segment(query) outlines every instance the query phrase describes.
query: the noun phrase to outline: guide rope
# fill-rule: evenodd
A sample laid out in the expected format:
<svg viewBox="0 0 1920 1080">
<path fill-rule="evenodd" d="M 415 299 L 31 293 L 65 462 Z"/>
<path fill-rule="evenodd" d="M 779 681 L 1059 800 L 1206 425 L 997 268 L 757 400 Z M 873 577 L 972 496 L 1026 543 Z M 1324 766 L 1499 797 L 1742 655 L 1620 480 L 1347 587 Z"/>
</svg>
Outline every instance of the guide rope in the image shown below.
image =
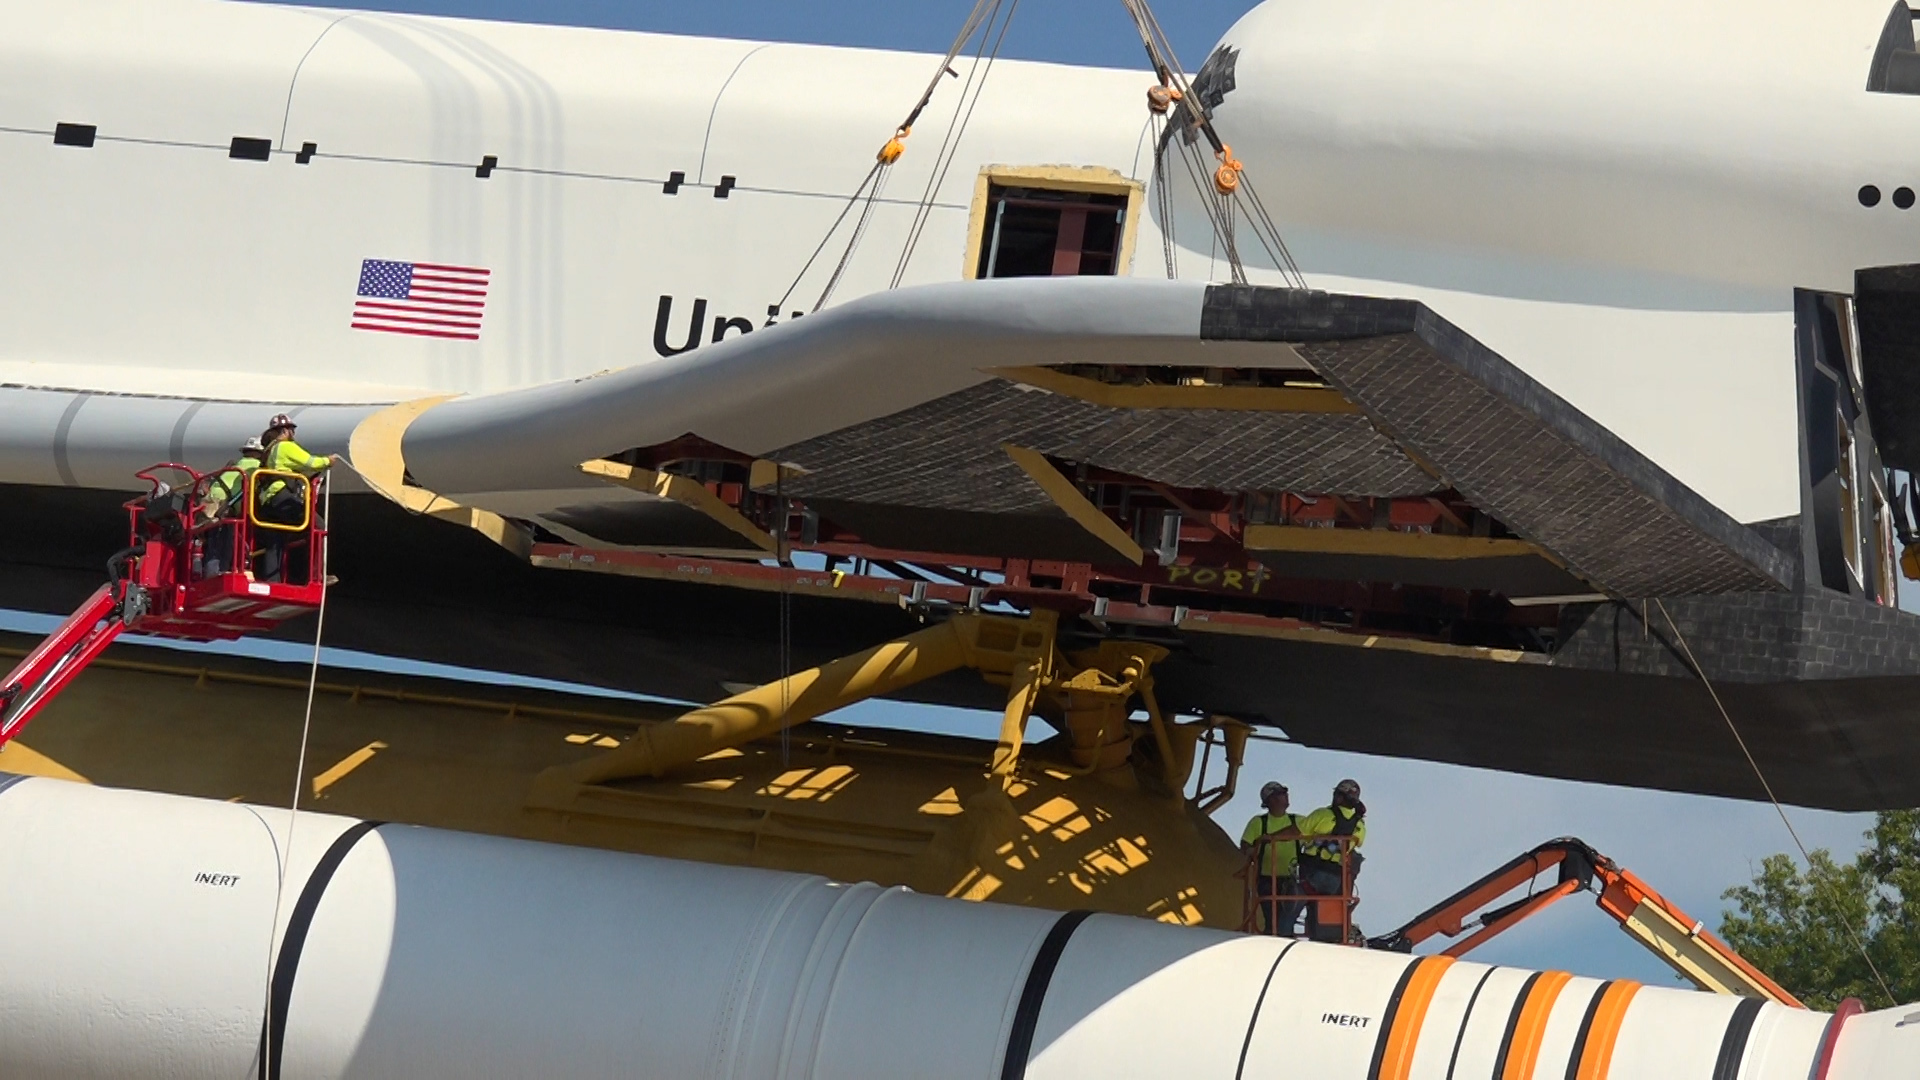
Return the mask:
<svg viewBox="0 0 1920 1080">
<path fill-rule="evenodd" d="M 323 535 L 321 543 L 320 593 L 302 725 L 288 819 L 286 842 L 279 854 L 273 917 L 269 924 L 264 1032 L 272 1029 L 272 990 L 274 935 L 278 932 L 287 875 L 290 867 L 298 816 L 298 810 L 310 741 L 311 723 L 316 694 L 328 593 L 331 580 L 328 569 L 330 545 Z M 324 483 L 321 519 L 330 533 L 332 524 L 331 507 L 332 483 Z M 264 1034 L 261 1053 L 266 1049 Z"/>
<path fill-rule="evenodd" d="M 1681 650 L 1687 664 L 1706 690 L 1754 774 L 1811 872 L 1812 862 L 1810 854 L 1741 733 L 1706 674 L 1696 661 L 1687 642 L 1661 600 L 1654 598 L 1655 602 Z M 1833 897 L 1827 896 L 1833 914 L 1866 964 L 1876 983 L 1891 1005 L 1897 1006 L 1899 1002 L 1876 966 L 1857 931 Z"/>
<path fill-rule="evenodd" d="M 792 651 L 790 574 L 781 573 L 779 579 L 777 614 L 777 657 L 781 695 L 781 714 L 784 720 L 791 708 L 789 680 L 792 673 Z M 784 494 L 785 467 L 776 461 L 775 489 L 777 529 L 776 542 L 776 563 L 783 570 L 792 569 L 791 549 L 788 540 L 790 505 Z M 779 728 L 782 771 L 790 767 L 790 738 L 791 724 L 783 722 Z"/>
</svg>

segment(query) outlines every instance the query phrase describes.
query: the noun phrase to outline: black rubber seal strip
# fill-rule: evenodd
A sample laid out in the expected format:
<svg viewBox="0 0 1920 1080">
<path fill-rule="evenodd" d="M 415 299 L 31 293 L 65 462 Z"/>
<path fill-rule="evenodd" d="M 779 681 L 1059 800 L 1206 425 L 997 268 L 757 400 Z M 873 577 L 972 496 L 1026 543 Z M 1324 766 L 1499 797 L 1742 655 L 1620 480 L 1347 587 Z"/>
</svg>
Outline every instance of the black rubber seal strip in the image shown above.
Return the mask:
<svg viewBox="0 0 1920 1080">
<path fill-rule="evenodd" d="M 6 773 L 0 773 L 0 793 L 4 793 L 9 788 L 28 778 L 21 775 Z"/>
<path fill-rule="evenodd" d="M 1281 962 L 1300 941 L 1292 939 L 1282 950 L 1273 963 L 1258 995 L 1247 1028 L 1235 1073 L 1235 1080 L 1242 1080 L 1252 1038 L 1273 978 Z"/>
<path fill-rule="evenodd" d="M 1417 956 L 1407 965 L 1393 989 L 1377 1029 L 1376 1042 L 1367 1075 L 1369 1080 L 1378 1080 L 1382 1066 L 1390 1032 L 1400 1003 L 1415 971 L 1426 958 Z"/>
<path fill-rule="evenodd" d="M 1505 1028 L 1497 1057 L 1491 1075 L 1497 1078 L 1504 1075 L 1512 1044 L 1517 1032 L 1517 1026 L 1533 989 L 1542 976 L 1542 972 L 1535 972 L 1529 976 L 1523 984 L 1516 998 Z"/>
<path fill-rule="evenodd" d="M 1047 990 L 1060 958 L 1073 934 L 1095 912 L 1078 909 L 1061 916 L 1047 933 L 1032 963 L 1016 1009 L 1001 1072 L 1002 1080 L 1024 1080 L 1033 1037 Z"/>
<path fill-rule="evenodd" d="M 1596 989 L 1584 1014 L 1571 1050 L 1565 1075 L 1565 1080 L 1577 1080 L 1578 1074 L 1586 1044 L 1603 998 L 1615 983 L 1615 979 L 1604 982 Z"/>
<path fill-rule="evenodd" d="M 1497 968 L 1490 967 L 1483 974 L 1476 984 L 1464 1011 L 1449 1062 L 1445 1080 L 1453 1080 L 1459 1057 L 1464 1041 L 1464 1036 L 1472 1016 L 1475 1004 L 1483 988 Z"/>
<path fill-rule="evenodd" d="M 267 1023 L 263 1030 L 259 1074 L 260 1080 L 280 1080 L 287 1016 L 298 964 L 310 926 L 326 888 L 349 852 L 358 841 L 383 823 L 375 821 L 361 821 L 342 833 L 322 856 L 309 877 L 291 914 L 271 979 Z"/>
<path fill-rule="evenodd" d="M 1765 1002 L 1759 998 L 1744 998 L 1733 1012 L 1721 1044 L 1711 1080 L 1737 1080 L 1754 1024 Z"/>
</svg>

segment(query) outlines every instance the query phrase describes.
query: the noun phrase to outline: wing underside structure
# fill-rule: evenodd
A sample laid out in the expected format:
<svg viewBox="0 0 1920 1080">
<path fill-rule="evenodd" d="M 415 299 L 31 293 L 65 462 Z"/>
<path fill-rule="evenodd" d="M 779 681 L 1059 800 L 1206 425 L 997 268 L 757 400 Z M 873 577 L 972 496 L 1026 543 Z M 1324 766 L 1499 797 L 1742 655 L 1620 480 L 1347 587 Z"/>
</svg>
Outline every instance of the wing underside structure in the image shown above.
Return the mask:
<svg viewBox="0 0 1920 1080">
<path fill-rule="evenodd" d="M 570 382 L 477 397 L 310 408 L 314 425 L 386 499 L 343 498 L 334 533 L 344 582 L 328 619 L 333 644 L 701 700 L 964 609 L 1057 611 L 1072 639 L 1144 638 L 1170 650 L 1155 672 L 1162 706 L 1274 727 L 1302 744 L 1614 783 L 1759 798 L 1762 788 L 1701 680 L 1710 681 L 1782 799 L 1849 810 L 1920 802 L 1920 727 L 1903 706 L 1920 679 L 1920 618 L 1820 585 L 1800 518 L 1745 526 L 1439 315 L 1416 302 L 1273 288 L 1107 279 L 1023 279 L 898 289 L 686 354 Z M 52 609 L 83 582 L 88 540 L 54 531 L 9 543 L 0 600 Z M 152 398 L 113 401 L 131 449 L 147 431 L 184 456 L 227 442 L 227 406 Z M 42 520 L 88 521 L 113 503 L 73 482 L 123 463 L 60 459 L 58 480 L 13 493 Z M 920 699 L 999 708 L 992 690 L 954 676 L 914 689 Z M 51 424 L 101 406 L 49 390 L 38 407 Z"/>
</svg>

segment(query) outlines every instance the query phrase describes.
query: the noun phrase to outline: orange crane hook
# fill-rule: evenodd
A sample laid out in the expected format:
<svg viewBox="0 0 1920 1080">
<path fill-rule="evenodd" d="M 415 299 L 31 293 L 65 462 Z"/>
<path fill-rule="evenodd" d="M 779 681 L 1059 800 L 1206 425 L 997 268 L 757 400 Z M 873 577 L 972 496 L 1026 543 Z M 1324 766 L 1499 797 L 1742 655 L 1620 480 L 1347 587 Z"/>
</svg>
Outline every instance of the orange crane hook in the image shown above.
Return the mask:
<svg viewBox="0 0 1920 1080">
<path fill-rule="evenodd" d="M 1225 197 L 1234 194 L 1240 183 L 1239 173 L 1244 170 L 1244 165 L 1234 157 L 1231 147 L 1223 143 L 1217 156 L 1221 162 L 1214 174 L 1214 181 L 1217 191 Z"/>
</svg>

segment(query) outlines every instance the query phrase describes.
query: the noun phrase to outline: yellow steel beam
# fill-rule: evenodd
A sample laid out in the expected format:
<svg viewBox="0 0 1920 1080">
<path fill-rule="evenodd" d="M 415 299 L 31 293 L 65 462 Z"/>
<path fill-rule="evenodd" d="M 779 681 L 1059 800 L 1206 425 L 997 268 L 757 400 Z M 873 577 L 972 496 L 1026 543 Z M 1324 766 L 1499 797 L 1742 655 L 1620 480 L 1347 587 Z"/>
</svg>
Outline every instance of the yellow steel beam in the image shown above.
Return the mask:
<svg viewBox="0 0 1920 1080">
<path fill-rule="evenodd" d="M 1036 610 L 1028 622 L 1035 632 L 1023 632 L 1021 641 L 1015 644 L 1012 669 L 1009 675 L 1009 691 L 999 738 L 991 763 L 991 772 L 1004 780 L 1011 778 L 1016 768 L 1024 737 L 1025 725 L 1038 703 L 1041 692 L 1052 681 L 1055 651 L 1054 640 L 1058 616 L 1052 611 Z"/>
<path fill-rule="evenodd" d="M 1003 443 L 1002 448 L 1035 482 L 1056 505 L 1085 530 L 1123 559 L 1136 565 L 1143 564 L 1144 551 L 1131 537 L 1084 496 L 1073 482 L 1063 475 L 1040 452 Z"/>
<path fill-rule="evenodd" d="M 810 471 L 796 464 L 776 462 L 768 459 L 756 459 L 750 464 L 748 486 L 754 491 L 765 494 L 774 494 L 783 483 L 805 477 Z"/>
<path fill-rule="evenodd" d="M 603 460 L 590 460 L 577 466 L 581 472 L 621 487 L 649 494 L 678 503 L 702 514 L 738 535 L 760 551 L 771 553 L 777 551 L 774 538 L 697 481 L 686 477 Z"/>
<path fill-rule="evenodd" d="M 989 369 L 988 373 L 1007 380 L 1111 408 L 1136 409 L 1172 409 L 1320 414 L 1360 414 L 1362 410 L 1334 389 L 1307 387 L 1262 387 L 1152 384 L 1138 385 L 1111 384 L 1037 365 Z"/>
<path fill-rule="evenodd" d="M 1514 649 L 1501 649 L 1482 646 L 1467 646 L 1417 639 L 1304 626 L 1272 626 L 1219 620 L 1206 612 L 1190 612 L 1177 628 L 1187 631 L 1256 637 L 1349 648 L 1360 648 L 1506 663 L 1545 664 L 1550 662 L 1549 655 Z"/>
<path fill-rule="evenodd" d="M 1511 538 L 1489 538 L 1381 529 L 1347 529 L 1276 525 L 1247 525 L 1242 545 L 1250 551 L 1306 553 L 1446 560 L 1525 556 L 1545 557 L 1543 550 L 1528 541 Z"/>
<path fill-rule="evenodd" d="M 1033 660 L 1042 643 L 1051 650 L 1051 621 L 1042 626 L 1026 619 L 988 615 L 958 615 L 948 621 L 686 713 L 673 722 L 643 728 L 617 749 L 569 767 L 550 769 L 536 782 L 536 798 L 561 794 L 570 787 L 640 776 L 658 777 L 694 761 L 866 699 L 884 696 L 966 665 L 990 674 L 1011 677 Z"/>
<path fill-rule="evenodd" d="M 466 506 L 424 488 L 406 482 L 402 444 L 406 430 L 420 415 L 457 395 L 441 395 L 400 403 L 368 416 L 359 423 L 349 437 L 348 461 L 355 472 L 375 491 L 412 512 L 470 527 L 524 560 L 533 548 L 530 531 L 492 512 Z"/>
</svg>

